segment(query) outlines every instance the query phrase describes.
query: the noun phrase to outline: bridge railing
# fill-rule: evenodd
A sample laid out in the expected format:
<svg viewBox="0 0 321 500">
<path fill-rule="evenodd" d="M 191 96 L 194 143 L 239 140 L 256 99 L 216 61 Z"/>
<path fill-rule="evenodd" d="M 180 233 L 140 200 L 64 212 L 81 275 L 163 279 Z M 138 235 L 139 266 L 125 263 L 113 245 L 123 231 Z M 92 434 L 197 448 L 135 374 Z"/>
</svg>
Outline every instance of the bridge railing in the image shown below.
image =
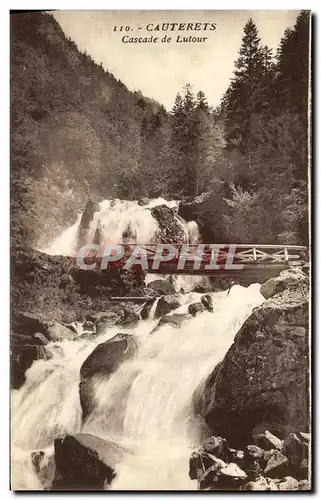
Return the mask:
<svg viewBox="0 0 321 500">
<path fill-rule="evenodd" d="M 234 262 L 245 264 L 259 264 L 296 263 L 304 263 L 308 261 L 308 250 L 306 246 L 292 245 L 283 245 L 229 244 L 205 244 L 201 254 L 199 250 L 200 244 L 185 244 L 184 247 L 188 249 L 188 253 L 187 260 L 201 259 L 205 256 L 210 256 L 213 247 L 219 249 L 219 254 L 217 262 L 226 260 L 227 254 L 233 250 L 234 256 Z M 146 252 L 148 257 L 153 258 L 157 248 L 163 247 L 165 252 L 169 245 L 177 249 L 176 258 L 178 258 L 183 245 L 179 244 L 139 244 L 138 246 L 143 248 Z M 130 247 L 134 244 L 127 244 Z"/>
</svg>

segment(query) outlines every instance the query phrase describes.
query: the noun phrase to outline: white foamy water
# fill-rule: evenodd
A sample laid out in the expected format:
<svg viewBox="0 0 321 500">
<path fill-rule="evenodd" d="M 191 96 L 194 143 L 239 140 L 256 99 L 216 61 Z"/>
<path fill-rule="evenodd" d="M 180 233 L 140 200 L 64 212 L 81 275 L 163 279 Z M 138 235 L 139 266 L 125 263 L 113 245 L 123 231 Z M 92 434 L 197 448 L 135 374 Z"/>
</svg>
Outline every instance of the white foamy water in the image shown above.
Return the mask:
<svg viewBox="0 0 321 500">
<path fill-rule="evenodd" d="M 247 288 L 236 285 L 229 291 L 212 294 L 215 313 L 206 312 L 187 321 L 178 329 L 166 324 L 149 336 L 158 322 L 154 320 L 142 321 L 131 332 L 139 341 L 139 350 L 134 358 L 122 364 L 108 380 L 96 380 L 94 394 L 96 408 L 83 426 L 81 420 L 81 410 L 78 390 L 80 366 L 97 345 L 119 333 L 119 328 L 108 328 L 105 333 L 92 341 L 88 340 L 65 341 L 58 344 L 49 344 L 54 356 L 52 360 L 35 362 L 27 372 L 27 379 L 24 385 L 12 393 L 12 488 L 26 489 L 30 488 L 41 489 L 41 485 L 31 465 L 29 457 L 31 451 L 49 449 L 55 437 L 79 431 L 88 432 L 128 445 L 133 451 L 117 467 L 117 476 L 112 485 L 112 489 L 140 489 L 187 490 L 196 488 L 196 482 L 189 479 L 188 466 L 190 447 L 198 442 L 201 424 L 193 417 L 192 398 L 197 387 L 223 357 L 231 344 L 236 333 L 253 308 L 265 301 L 259 291 L 259 285 L 252 285 Z M 174 312 L 186 312 L 189 303 L 200 300 L 200 294 L 190 293 L 181 296 L 181 307 Z"/>
<path fill-rule="evenodd" d="M 150 243 L 155 242 L 155 238 L 159 228 L 157 221 L 153 218 L 150 209 L 159 205 L 165 205 L 171 208 L 178 208 L 178 201 L 167 201 L 162 198 L 152 200 L 146 205 L 140 206 L 137 201 L 122 200 L 118 199 L 112 200 L 105 200 L 100 203 L 100 211 L 95 213 L 90 225 L 86 241 L 86 243 L 91 243 L 97 227 L 101 229 L 103 237 L 101 244 L 114 243 L 123 243 L 123 233 L 129 229 L 132 235 L 129 239 L 131 243 Z M 50 255 L 75 255 L 78 243 L 78 232 L 82 214 L 80 214 L 75 224 L 71 227 L 67 229 L 49 246 L 40 250 Z M 177 216 L 177 220 L 182 226 L 186 235 L 186 241 L 188 241 L 189 227 L 190 227 L 195 240 L 195 223 L 189 226 L 181 218 Z"/>
</svg>

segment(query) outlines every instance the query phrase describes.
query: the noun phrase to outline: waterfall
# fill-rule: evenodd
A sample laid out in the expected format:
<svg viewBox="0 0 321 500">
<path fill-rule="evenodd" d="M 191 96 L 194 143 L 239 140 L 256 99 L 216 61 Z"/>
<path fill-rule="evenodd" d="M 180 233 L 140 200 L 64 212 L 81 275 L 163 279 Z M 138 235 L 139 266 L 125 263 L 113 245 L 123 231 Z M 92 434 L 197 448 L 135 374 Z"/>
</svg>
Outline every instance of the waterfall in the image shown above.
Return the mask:
<svg viewBox="0 0 321 500">
<path fill-rule="evenodd" d="M 155 236 L 159 229 L 158 223 L 153 217 L 150 209 L 159 205 L 165 205 L 171 208 L 178 208 L 178 201 L 167 201 L 162 198 L 157 198 L 142 206 L 136 201 L 122 200 L 118 199 L 112 200 L 105 200 L 100 203 L 100 211 L 95 213 L 93 219 L 90 224 L 87 243 L 93 242 L 95 231 L 99 227 L 102 237 L 102 244 L 123 242 L 123 234 L 130 228 L 131 237 L 129 238 L 131 243 L 148 243 L 155 242 Z M 82 214 L 80 214 L 75 224 L 71 227 L 67 229 L 48 247 L 39 250 L 50 255 L 75 255 L 77 250 L 78 232 Z M 187 223 L 177 215 L 177 222 L 182 225 L 188 242 L 189 228 Z"/>
<path fill-rule="evenodd" d="M 112 486 L 113 489 L 194 489 L 196 484 L 188 479 L 188 461 L 191 446 L 199 441 L 200 423 L 192 416 L 192 397 L 196 388 L 222 358 L 231 344 L 236 332 L 255 306 L 259 305 L 264 300 L 259 291 L 259 285 L 252 285 L 247 288 L 236 285 L 229 292 L 213 293 L 214 313 L 205 312 L 187 322 L 179 329 L 166 324 L 150 335 L 157 324 L 155 320 L 141 321 L 131 332 L 139 341 L 139 349 L 134 359 L 123 363 L 108 380 L 98 380 L 95 388 L 96 410 L 82 427 L 78 389 L 80 366 L 98 344 L 118 334 L 119 328 L 107 328 L 104 334 L 92 340 L 81 339 L 73 341 L 66 341 L 49 345 L 54 359 L 35 361 L 26 374 L 26 381 L 22 387 L 12 392 L 12 469 L 13 487 L 28 488 L 32 484 L 37 490 L 37 479 L 26 456 L 35 450 L 44 450 L 51 446 L 55 437 L 68 433 L 83 431 L 129 445 L 134 451 L 117 466 L 117 476 Z M 174 312 L 183 312 L 187 310 L 188 304 L 200 298 L 200 294 L 190 293 L 181 296 L 181 307 Z"/>
<path fill-rule="evenodd" d="M 106 328 L 102 335 L 47 344 L 53 359 L 35 361 L 26 373 L 26 381 L 20 389 L 12 391 L 11 401 L 12 487 L 16 489 L 43 489 L 53 478 L 53 440 L 67 433 L 88 432 L 119 444 L 131 450 L 116 467 L 116 478 L 111 485 L 114 490 L 140 489 L 189 490 L 196 488 L 196 482 L 189 479 L 188 469 L 191 447 L 201 441 L 203 424 L 193 415 L 192 400 L 195 390 L 221 360 L 233 341 L 235 334 L 254 308 L 264 301 L 258 285 L 254 284 L 246 288 L 236 285 L 228 292 L 212 293 L 214 313 L 205 312 L 184 322 L 179 329 L 168 323 L 156 329 L 158 321 L 154 318 L 158 300 L 154 301 L 148 320 L 141 321 L 129 331 L 136 338 L 139 348 L 134 358 L 123 363 L 107 380 L 99 378 L 92 381 L 94 410 L 83 424 L 79 393 L 80 367 L 96 346 L 119 333 L 119 327 Z M 89 225 L 88 238 L 93 238 L 98 226 L 105 243 L 122 241 L 125 232 L 138 243 L 154 242 L 159 228 L 149 209 L 162 203 L 177 210 L 178 201 L 168 202 L 160 198 L 142 206 L 136 201 L 104 200 Z M 178 295 L 180 306 L 169 314 L 186 313 L 189 304 L 200 301 L 201 294 L 192 291 L 197 283 L 201 283 L 206 277 L 176 276 L 173 281 L 176 292 L 185 291 Z M 81 213 L 75 225 L 67 229 L 45 251 L 49 254 L 74 255 L 77 246 Z M 176 215 L 177 221 L 184 229 L 187 242 L 196 243 L 200 240 L 196 222 L 187 223 Z M 31 462 L 31 453 L 42 450 L 46 453 L 47 461 L 41 470 L 42 483 Z M 146 274 L 146 283 L 161 276 Z M 78 335 L 84 332 L 82 325 L 76 324 Z"/>
</svg>

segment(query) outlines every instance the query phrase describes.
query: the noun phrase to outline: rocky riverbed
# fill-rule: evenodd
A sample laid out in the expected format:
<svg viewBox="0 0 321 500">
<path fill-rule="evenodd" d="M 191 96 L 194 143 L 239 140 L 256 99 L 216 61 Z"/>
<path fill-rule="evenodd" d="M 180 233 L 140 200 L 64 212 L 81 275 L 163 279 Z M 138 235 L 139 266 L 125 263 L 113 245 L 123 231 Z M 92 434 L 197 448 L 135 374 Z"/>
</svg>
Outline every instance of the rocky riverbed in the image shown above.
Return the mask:
<svg viewBox="0 0 321 500">
<path fill-rule="evenodd" d="M 234 341 L 222 360 L 195 390 L 193 398 L 194 417 L 203 421 L 203 436 L 208 436 L 202 444 L 191 451 L 189 477 L 202 490 L 305 490 L 310 489 L 309 352 L 309 278 L 300 268 L 281 272 L 279 277 L 270 279 L 261 286 L 261 293 L 267 299 L 254 310 L 236 334 Z M 21 250 L 16 254 L 13 269 L 13 294 L 17 299 L 12 310 L 11 363 L 13 388 L 19 388 L 24 382 L 26 372 L 36 359 L 49 359 L 52 355 L 52 344 L 67 341 L 78 342 L 83 339 L 95 339 L 95 347 L 80 367 L 79 397 L 83 423 L 95 410 L 95 385 L 97 378 L 107 380 L 127 361 L 135 358 L 139 344 L 131 332 L 144 317 L 148 318 L 152 310 L 156 323 L 151 336 L 165 325 L 182 330 L 193 318 L 213 312 L 212 292 L 197 295 L 197 301 L 189 303 L 186 313 L 178 312 L 181 300 L 172 280 L 156 280 L 148 285 L 127 273 L 112 280 L 98 271 L 90 274 L 93 279 L 95 294 L 89 293 L 72 259 L 46 256 L 37 252 L 27 253 Z M 43 489 L 109 489 L 113 482 L 124 453 L 121 443 L 112 443 L 98 435 L 80 432 L 56 437 L 53 451 L 35 449 L 30 455 L 32 467 Z M 127 297 L 148 295 L 149 299 L 139 306 L 134 301 L 112 302 L 106 297 L 125 292 Z M 96 342 L 108 328 L 120 329 L 109 341 Z M 21 286 L 33 291 L 37 300 L 33 303 L 29 294 L 23 295 Z M 40 299 L 44 307 L 39 311 Z"/>
</svg>

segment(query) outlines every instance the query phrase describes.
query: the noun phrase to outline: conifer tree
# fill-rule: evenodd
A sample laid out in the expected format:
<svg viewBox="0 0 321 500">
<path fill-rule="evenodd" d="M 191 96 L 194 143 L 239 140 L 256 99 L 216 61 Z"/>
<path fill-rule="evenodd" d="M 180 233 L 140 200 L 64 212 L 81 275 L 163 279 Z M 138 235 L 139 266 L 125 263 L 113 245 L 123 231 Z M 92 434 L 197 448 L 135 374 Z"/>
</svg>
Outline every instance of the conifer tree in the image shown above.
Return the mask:
<svg viewBox="0 0 321 500">
<path fill-rule="evenodd" d="M 252 19 L 249 19 L 245 26 L 239 56 L 235 64 L 234 77 L 225 95 L 224 102 L 224 107 L 226 115 L 227 138 L 227 142 L 230 149 L 237 149 L 244 155 L 248 154 L 251 148 L 251 131 L 253 127 L 253 120 L 255 114 L 260 112 L 262 105 L 260 98 L 259 87 L 261 83 L 261 77 L 263 70 L 263 55 L 260 44 L 260 40 L 257 28 Z"/>
</svg>

